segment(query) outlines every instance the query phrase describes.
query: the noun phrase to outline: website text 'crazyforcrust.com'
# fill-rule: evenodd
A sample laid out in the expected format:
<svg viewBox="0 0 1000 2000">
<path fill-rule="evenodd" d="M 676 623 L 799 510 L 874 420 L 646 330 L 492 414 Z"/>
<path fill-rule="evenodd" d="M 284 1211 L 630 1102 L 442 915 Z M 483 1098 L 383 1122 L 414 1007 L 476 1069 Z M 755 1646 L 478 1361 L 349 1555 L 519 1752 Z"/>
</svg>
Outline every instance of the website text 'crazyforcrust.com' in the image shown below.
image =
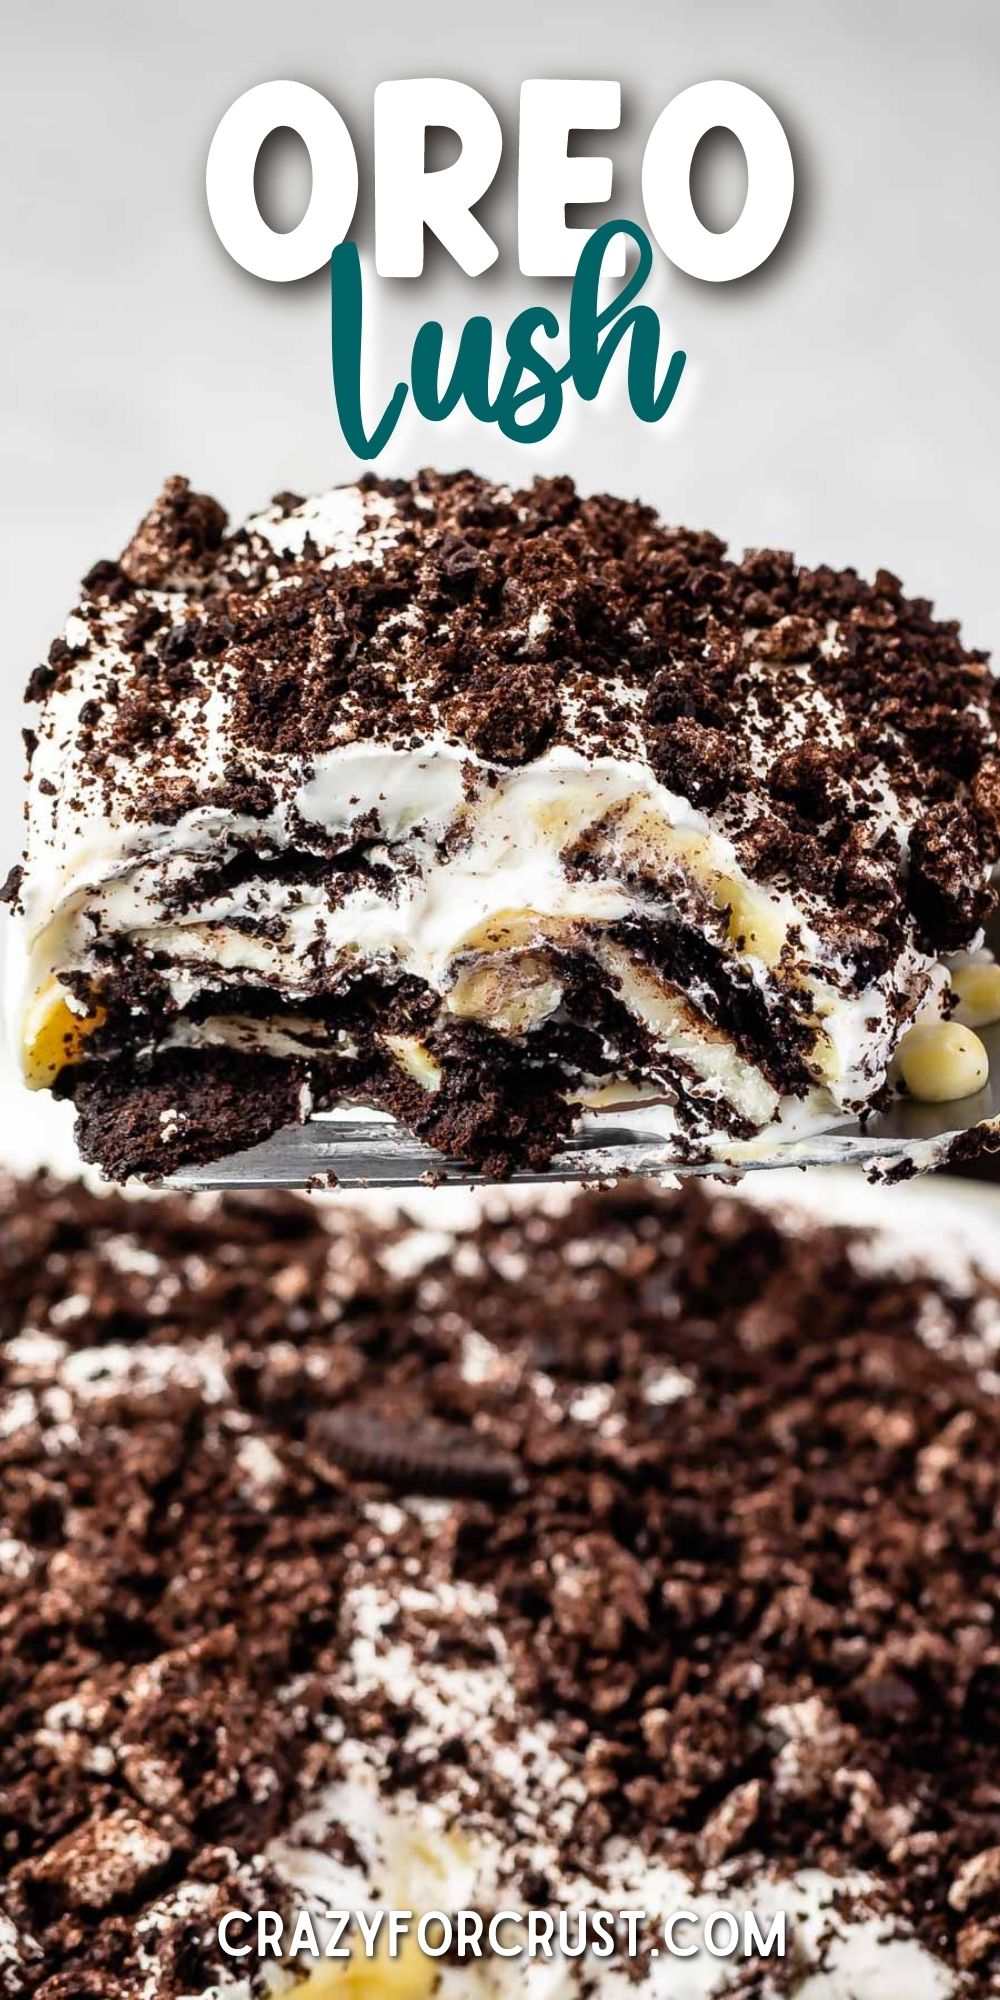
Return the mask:
<svg viewBox="0 0 1000 2000">
<path fill-rule="evenodd" d="M 335 1960 L 400 1956 L 403 1951 L 415 1949 L 430 1959 L 479 1959 L 626 1958 L 643 1961 L 662 1955 L 689 1959 L 703 1952 L 715 1959 L 785 1958 L 786 1915 L 771 1909 L 765 1917 L 721 1905 L 699 1910 L 685 1906 L 657 1916 L 642 1909 L 502 1909 L 486 1915 L 474 1909 L 415 1911 L 400 1909 L 313 1911 L 305 1908 L 285 1914 L 272 1909 L 227 1911 L 218 1925 L 218 1940 L 223 1953 L 230 1959 Z"/>
</svg>

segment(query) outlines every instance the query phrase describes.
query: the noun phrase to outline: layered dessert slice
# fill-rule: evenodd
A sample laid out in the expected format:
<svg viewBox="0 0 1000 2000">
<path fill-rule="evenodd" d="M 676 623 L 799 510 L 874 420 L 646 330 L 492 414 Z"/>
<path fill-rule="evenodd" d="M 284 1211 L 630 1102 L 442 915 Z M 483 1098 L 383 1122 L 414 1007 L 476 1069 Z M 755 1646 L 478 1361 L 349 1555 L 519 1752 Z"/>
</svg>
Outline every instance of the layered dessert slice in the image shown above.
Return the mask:
<svg viewBox="0 0 1000 2000">
<path fill-rule="evenodd" d="M 366 1231 L 343 1207 L 140 1200 L 35 1182 L 0 1188 L 6 1294 L 0 1356 L 0 1987 L 14 2000 L 651 2000 L 720 1993 L 822 2000 L 987 2000 L 1000 1962 L 1000 1426 L 997 1281 L 950 1254 L 942 1277 L 889 1239 L 778 1219 L 748 1200 L 631 1193 L 505 1215 L 468 1232 Z M 396 1956 L 324 1962 L 291 1945 L 304 1910 L 325 1950 L 330 1912 L 533 1912 L 558 1926 L 551 1959 L 429 1957 L 410 1934 Z M 579 1911 L 644 1910 L 633 1956 L 569 1958 Z M 710 1911 L 730 1912 L 740 1944 L 713 1957 L 704 1929 Z M 763 1940 L 785 1913 L 785 1956 L 742 1947 L 753 1915 Z M 278 1918 L 280 1957 L 258 1957 L 258 1911 Z"/>
<path fill-rule="evenodd" d="M 71 619 L 33 679 L 28 852 L 7 890 L 24 915 L 15 1030 L 29 1083 L 75 1098 L 81 1151 L 113 1175 L 156 1174 L 244 1147 L 313 1109 L 358 1102 L 386 1109 L 432 1145 L 498 1173 L 544 1163 L 585 1109 L 652 1104 L 679 1157 L 708 1159 L 762 1135 L 799 1136 L 877 1104 L 904 1031 L 924 1015 L 910 1086 L 957 1096 L 983 1082 L 982 1051 L 961 1021 L 949 1031 L 960 1061 L 950 1082 L 925 1025 L 954 1006 L 946 956 L 973 955 L 962 972 L 997 1015 L 1000 974 L 978 961 L 1000 820 L 995 688 L 985 660 L 884 571 L 873 582 L 760 549 L 732 562 L 715 536 L 664 527 L 648 509 L 547 479 L 514 493 L 470 475 L 425 474 L 410 483 L 365 482 L 306 500 L 288 494 L 232 532 L 219 505 L 172 478 L 119 561 L 96 564 Z"/>
</svg>

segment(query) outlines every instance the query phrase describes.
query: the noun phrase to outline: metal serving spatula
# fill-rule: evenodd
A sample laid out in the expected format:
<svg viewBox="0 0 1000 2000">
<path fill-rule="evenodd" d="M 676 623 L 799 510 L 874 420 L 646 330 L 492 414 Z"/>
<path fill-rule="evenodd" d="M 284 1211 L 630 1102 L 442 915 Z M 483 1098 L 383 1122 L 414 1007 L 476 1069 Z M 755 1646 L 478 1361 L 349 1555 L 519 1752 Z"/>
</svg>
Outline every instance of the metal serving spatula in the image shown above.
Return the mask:
<svg viewBox="0 0 1000 2000">
<path fill-rule="evenodd" d="M 1000 1023 L 978 1030 L 990 1056 L 990 1080 L 978 1094 L 952 1103 L 926 1104 L 901 1099 L 862 1123 L 849 1120 L 819 1135 L 777 1145 L 772 1139 L 727 1144 L 712 1158 L 694 1163 L 678 1155 L 674 1137 L 656 1130 L 657 1107 L 586 1117 L 545 1169 L 516 1171 L 513 1182 L 596 1182 L 622 1177 L 709 1174 L 737 1177 L 747 1171 L 799 1166 L 862 1165 L 872 1178 L 883 1178 L 910 1161 L 917 1171 L 939 1166 L 964 1138 L 982 1127 L 982 1145 L 1000 1148 Z M 293 1189 L 335 1180 L 338 1186 L 401 1189 L 429 1183 L 468 1186 L 484 1182 L 476 1168 L 446 1157 L 422 1143 L 382 1113 L 357 1111 L 317 1114 L 301 1125 L 284 1129 L 261 1144 L 208 1165 L 183 1169 L 166 1181 L 168 1186 L 186 1189 Z"/>
</svg>

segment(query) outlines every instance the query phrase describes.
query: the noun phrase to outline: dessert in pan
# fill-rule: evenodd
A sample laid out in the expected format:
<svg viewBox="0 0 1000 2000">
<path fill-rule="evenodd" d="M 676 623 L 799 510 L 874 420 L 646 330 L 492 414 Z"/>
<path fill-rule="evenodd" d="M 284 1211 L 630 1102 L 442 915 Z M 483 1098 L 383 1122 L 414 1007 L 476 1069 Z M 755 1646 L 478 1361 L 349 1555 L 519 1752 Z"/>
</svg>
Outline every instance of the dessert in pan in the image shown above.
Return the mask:
<svg viewBox="0 0 1000 2000">
<path fill-rule="evenodd" d="M 0 1186 L 5 1278 L 0 1414 L 1 1986 L 6 2000 L 218 2000 L 291 1994 L 305 2000 L 448 2000 L 779 1993 L 817 2000 L 986 1998 L 1000 1960 L 1000 1407 L 996 1366 L 1000 1288 L 950 1250 L 945 1274 L 878 1233 L 838 1230 L 729 1196 L 625 1190 L 487 1219 L 460 1236 L 359 1222 L 342 1204 L 132 1198 L 40 1181 Z M 644 1908 L 638 1960 L 439 1962 L 406 1949 L 399 1960 L 337 1967 L 225 1961 L 216 1934 L 226 1910 L 323 1911 L 375 1907 L 421 1910 Z M 668 1912 L 721 1908 L 788 1915 L 784 1961 L 682 1960 L 651 1949 Z"/>
<path fill-rule="evenodd" d="M 425 474 L 410 483 L 364 482 L 304 500 L 289 494 L 233 531 L 216 503 L 172 478 L 120 558 L 90 571 L 79 603 L 33 680 L 27 855 L 7 887 L 23 918 L 15 1029 L 28 1082 L 74 1098 L 82 1153 L 114 1176 L 160 1175 L 242 1149 L 325 1106 L 374 1105 L 439 1151 L 494 1174 L 544 1169 L 585 1115 L 623 1108 L 668 1135 L 675 1162 L 747 1158 L 882 1109 L 894 1091 L 958 1100 L 984 1085 L 988 1063 L 975 1026 L 1000 1014 L 1000 974 L 981 950 L 1000 820 L 995 691 L 986 660 L 885 571 L 872 582 L 759 549 L 734 562 L 714 535 L 666 527 L 648 509 L 546 479 L 515 493 L 470 475 Z"/>
</svg>

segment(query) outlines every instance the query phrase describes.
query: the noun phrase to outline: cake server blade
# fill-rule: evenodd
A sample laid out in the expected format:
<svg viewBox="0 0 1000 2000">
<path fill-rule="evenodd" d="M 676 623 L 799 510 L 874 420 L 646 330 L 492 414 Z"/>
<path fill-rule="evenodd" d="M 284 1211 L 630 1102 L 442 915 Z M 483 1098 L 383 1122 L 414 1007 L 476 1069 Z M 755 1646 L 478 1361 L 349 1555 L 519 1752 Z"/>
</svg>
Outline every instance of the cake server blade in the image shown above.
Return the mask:
<svg viewBox="0 0 1000 2000">
<path fill-rule="evenodd" d="M 902 1177 L 909 1171 L 925 1171 L 973 1151 L 1000 1149 L 1000 1024 L 980 1031 L 991 1058 L 990 1081 L 978 1095 L 953 1103 L 930 1105 L 899 1099 L 864 1123 L 848 1121 L 814 1136 L 777 1143 L 773 1136 L 722 1146 L 710 1158 L 688 1159 L 679 1151 L 676 1135 L 657 1129 L 656 1108 L 586 1117 L 545 1169 L 515 1171 L 514 1183 L 601 1182 L 629 1176 L 661 1177 L 710 1174 L 734 1179 L 747 1172 L 798 1166 L 861 1166 L 873 1179 Z M 441 1184 L 468 1186 L 485 1183 L 487 1177 L 472 1165 L 445 1157 L 381 1114 L 360 1112 L 317 1114 L 302 1124 L 284 1129 L 261 1144 L 208 1165 L 185 1168 L 164 1181 L 167 1186 L 182 1189 L 298 1189 L 321 1185 L 394 1189 Z"/>
</svg>

